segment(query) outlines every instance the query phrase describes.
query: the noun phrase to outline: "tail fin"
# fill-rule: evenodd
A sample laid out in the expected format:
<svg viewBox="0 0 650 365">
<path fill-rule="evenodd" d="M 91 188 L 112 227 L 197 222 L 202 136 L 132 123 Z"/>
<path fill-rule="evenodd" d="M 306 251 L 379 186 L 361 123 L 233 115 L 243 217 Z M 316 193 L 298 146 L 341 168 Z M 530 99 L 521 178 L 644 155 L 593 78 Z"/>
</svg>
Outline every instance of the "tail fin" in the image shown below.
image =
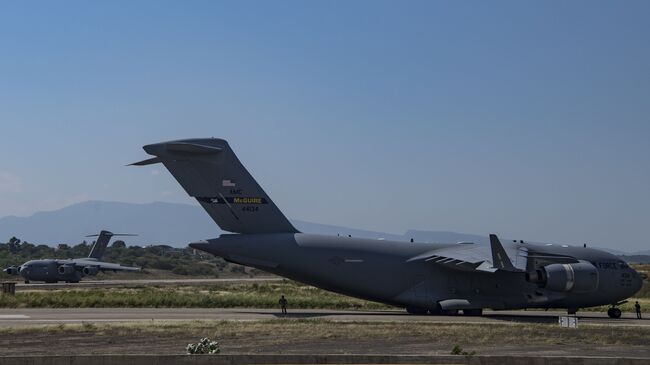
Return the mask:
<svg viewBox="0 0 650 365">
<path fill-rule="evenodd" d="M 106 230 L 102 230 L 99 234 L 85 236 L 88 237 L 98 237 L 91 249 L 91 251 L 88 258 L 98 260 L 100 260 L 105 252 L 108 244 L 112 237 L 119 236 L 138 236 L 135 234 L 125 234 L 121 233 L 115 234 Z"/>
<path fill-rule="evenodd" d="M 226 141 L 221 139 L 192 139 L 166 142 L 144 146 L 146 152 L 157 157 L 132 164 L 139 166 L 162 162 L 187 193 L 198 201 L 220 228 L 226 231 L 238 233 L 291 233 L 298 232 L 258 184 L 241 163 Z"/>
<path fill-rule="evenodd" d="M 86 237 L 93 237 L 98 236 L 98 238 L 95 242 L 91 249 L 91 251 L 88 257 L 92 259 L 101 260 L 105 251 L 110 240 L 113 236 L 113 233 L 103 230 L 97 235 L 91 235 Z"/>
</svg>

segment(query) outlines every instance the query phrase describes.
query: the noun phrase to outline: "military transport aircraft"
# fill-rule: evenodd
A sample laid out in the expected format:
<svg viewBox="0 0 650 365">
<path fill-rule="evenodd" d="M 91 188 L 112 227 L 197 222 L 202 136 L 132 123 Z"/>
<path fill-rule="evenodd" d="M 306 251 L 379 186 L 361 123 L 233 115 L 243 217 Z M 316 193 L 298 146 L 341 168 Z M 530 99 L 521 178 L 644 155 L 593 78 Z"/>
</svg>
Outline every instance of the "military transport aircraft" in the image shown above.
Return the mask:
<svg viewBox="0 0 650 365">
<path fill-rule="evenodd" d="M 95 275 L 100 271 L 139 271 L 141 268 L 123 266 L 118 264 L 99 261 L 102 257 L 111 238 L 115 236 L 136 236 L 131 234 L 114 234 L 108 231 L 103 230 L 97 235 L 91 235 L 86 237 L 98 237 L 87 258 L 67 259 L 49 259 L 31 260 L 17 267 L 13 266 L 7 268 L 2 271 L 10 275 L 20 275 L 25 279 L 25 283 L 30 283 L 30 281 L 43 281 L 47 283 L 55 283 L 59 281 L 63 281 L 71 283 L 75 283 L 80 281 L 82 277 Z"/>
<path fill-rule="evenodd" d="M 615 318 L 622 314 L 618 306 L 640 289 L 643 280 L 639 274 L 616 256 L 596 249 L 553 244 L 532 244 L 521 241 L 500 241 L 496 235 L 490 235 L 490 245 L 466 243 L 452 244 L 411 243 L 357 238 L 303 234 L 293 226 L 243 166 L 225 140 L 210 138 L 171 141 L 143 146 L 144 150 L 155 157 L 132 164 L 139 166 L 162 163 L 191 197 L 195 198 L 221 229 L 237 234 L 223 234 L 217 238 L 191 243 L 191 247 L 205 251 L 235 263 L 250 266 L 334 292 L 405 308 L 411 314 L 457 314 L 461 309 L 464 315 L 481 315 L 483 309 L 566 308 L 570 314 L 581 308 L 610 304 L 609 316 Z"/>
</svg>

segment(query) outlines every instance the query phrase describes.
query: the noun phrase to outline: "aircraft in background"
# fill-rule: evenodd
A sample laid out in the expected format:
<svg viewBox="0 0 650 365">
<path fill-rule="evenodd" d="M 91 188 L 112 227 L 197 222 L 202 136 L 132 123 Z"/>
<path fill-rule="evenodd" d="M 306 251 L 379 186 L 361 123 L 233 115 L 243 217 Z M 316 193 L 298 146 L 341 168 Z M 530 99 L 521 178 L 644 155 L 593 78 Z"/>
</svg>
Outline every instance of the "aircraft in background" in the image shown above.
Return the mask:
<svg viewBox="0 0 650 365">
<path fill-rule="evenodd" d="M 552 244 L 544 245 L 513 241 L 501 242 L 496 235 L 490 235 L 490 245 L 468 243 L 450 244 L 413 243 L 345 237 L 303 234 L 292 225 L 244 167 L 225 140 L 212 138 L 179 140 L 148 145 L 142 148 L 154 158 L 131 164 L 139 166 L 162 163 L 191 197 L 195 198 L 221 229 L 237 234 L 223 234 L 218 238 L 191 243 L 191 247 L 222 257 L 228 261 L 253 267 L 337 293 L 406 308 L 411 314 L 457 314 L 461 309 L 464 315 L 481 315 L 483 309 L 566 308 L 570 314 L 584 307 L 610 305 L 609 316 L 617 319 L 622 313 L 617 307 L 641 288 L 643 279 L 637 272 L 616 256 L 596 249 Z"/>
<path fill-rule="evenodd" d="M 32 281 L 43 281 L 47 283 L 55 283 L 61 281 L 72 283 L 79 282 L 83 277 L 96 275 L 101 271 L 139 271 L 141 268 L 123 266 L 118 264 L 99 261 L 104 254 L 110 239 L 115 236 L 136 236 L 132 234 L 114 234 L 108 231 L 102 230 L 99 234 L 86 236 L 87 237 L 98 237 L 87 258 L 67 259 L 49 259 L 31 260 L 19 266 L 12 266 L 2 270 L 9 275 L 20 275 L 25 279 L 25 283 L 29 283 Z"/>
</svg>

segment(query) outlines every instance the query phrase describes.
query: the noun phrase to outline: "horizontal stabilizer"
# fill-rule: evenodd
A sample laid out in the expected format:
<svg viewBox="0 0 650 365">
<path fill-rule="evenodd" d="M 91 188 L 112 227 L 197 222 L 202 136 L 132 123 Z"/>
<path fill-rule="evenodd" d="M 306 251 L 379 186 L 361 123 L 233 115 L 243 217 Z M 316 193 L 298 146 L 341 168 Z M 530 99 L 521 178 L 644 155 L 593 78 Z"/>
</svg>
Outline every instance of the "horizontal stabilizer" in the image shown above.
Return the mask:
<svg viewBox="0 0 650 365">
<path fill-rule="evenodd" d="M 214 146 L 210 146 L 196 143 L 178 142 L 167 142 L 165 145 L 167 151 L 197 154 L 212 154 L 217 153 L 222 151 L 222 148 Z"/>
<path fill-rule="evenodd" d="M 130 164 L 126 166 L 142 166 L 154 164 L 162 162 L 161 161 L 159 157 L 155 157 L 153 158 L 152 158 Z"/>
</svg>

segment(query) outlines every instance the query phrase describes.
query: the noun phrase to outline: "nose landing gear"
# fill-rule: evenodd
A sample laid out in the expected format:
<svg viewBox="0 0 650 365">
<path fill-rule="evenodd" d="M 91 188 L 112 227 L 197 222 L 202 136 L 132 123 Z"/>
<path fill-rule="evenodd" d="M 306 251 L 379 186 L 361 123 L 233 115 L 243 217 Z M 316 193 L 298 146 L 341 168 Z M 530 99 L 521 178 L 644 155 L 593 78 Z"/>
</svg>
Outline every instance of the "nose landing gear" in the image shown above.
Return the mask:
<svg viewBox="0 0 650 365">
<path fill-rule="evenodd" d="M 627 299 L 623 301 L 617 302 L 616 303 L 612 303 L 610 308 L 608 309 L 607 313 L 610 318 L 616 319 L 621 317 L 622 311 L 617 307 L 626 303 L 627 303 Z"/>
</svg>

